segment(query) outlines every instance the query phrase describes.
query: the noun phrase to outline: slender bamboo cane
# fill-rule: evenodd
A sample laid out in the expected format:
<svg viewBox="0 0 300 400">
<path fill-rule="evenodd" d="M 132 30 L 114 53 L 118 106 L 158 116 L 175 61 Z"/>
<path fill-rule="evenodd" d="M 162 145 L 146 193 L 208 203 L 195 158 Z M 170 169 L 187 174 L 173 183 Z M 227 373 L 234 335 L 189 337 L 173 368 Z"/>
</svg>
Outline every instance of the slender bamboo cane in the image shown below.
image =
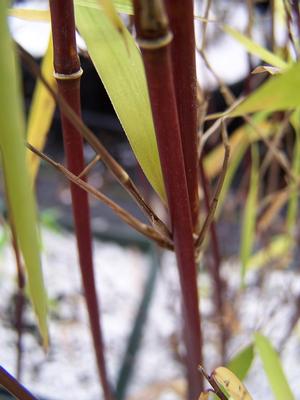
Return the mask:
<svg viewBox="0 0 300 400">
<path fill-rule="evenodd" d="M 183 304 L 183 310 L 185 326 L 185 336 L 187 357 L 188 387 L 188 399 L 196 399 L 201 390 L 203 382 L 198 373 L 197 368 L 202 359 L 202 341 L 200 323 L 199 306 L 192 226 L 192 221 L 181 140 L 175 93 L 173 82 L 170 45 L 172 37 L 168 27 L 167 16 L 161 1 L 134 0 L 135 22 L 139 45 L 141 49 L 147 78 L 160 158 L 166 190 L 179 272 Z"/>
<path fill-rule="evenodd" d="M 199 220 L 199 196 L 198 185 L 199 181 L 197 143 L 197 82 L 196 73 L 195 50 L 194 15 L 193 0 L 166 0 L 166 5 L 170 22 L 171 30 L 174 36 L 171 46 L 172 65 L 177 107 L 180 127 L 182 147 L 183 151 L 186 175 L 193 226 L 196 233 Z"/>
<path fill-rule="evenodd" d="M 105 399 L 108 400 L 113 398 L 110 386 L 108 381 L 104 355 L 104 348 L 103 341 L 93 267 L 92 244 L 88 198 L 87 193 L 74 183 L 71 184 L 72 205 L 82 279 L 95 351 L 96 361 Z M 50 0 L 50 5 L 51 21 L 53 37 L 54 57 L 54 68 L 60 94 L 79 117 L 81 116 L 80 93 L 80 77 L 82 73 L 76 46 L 74 12 L 72 0 Z M 66 116 L 62 112 L 61 117 L 63 130 L 64 146 L 66 154 L 68 169 L 77 176 L 84 168 L 83 143 L 82 137 L 78 131 Z"/>
<path fill-rule="evenodd" d="M 0 385 L 2 386 L 9 392 L 17 399 L 22 400 L 39 400 L 34 396 L 23 386 L 11 375 L 2 367 L 0 365 Z"/>
</svg>

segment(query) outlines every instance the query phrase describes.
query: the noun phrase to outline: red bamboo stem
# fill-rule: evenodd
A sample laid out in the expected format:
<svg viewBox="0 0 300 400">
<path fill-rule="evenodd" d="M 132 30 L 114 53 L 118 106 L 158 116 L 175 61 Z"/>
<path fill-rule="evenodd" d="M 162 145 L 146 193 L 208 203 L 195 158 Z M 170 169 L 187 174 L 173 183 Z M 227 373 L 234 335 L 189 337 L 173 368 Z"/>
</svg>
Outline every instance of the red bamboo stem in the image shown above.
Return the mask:
<svg viewBox="0 0 300 400">
<path fill-rule="evenodd" d="M 139 44 L 141 49 L 146 73 L 151 104 L 158 145 L 159 152 L 169 209 L 181 287 L 185 328 L 185 337 L 187 357 L 188 387 L 188 399 L 197 399 L 202 388 L 202 381 L 197 369 L 202 359 L 202 341 L 200 323 L 199 306 L 192 226 L 191 214 L 180 133 L 172 71 L 170 43 L 171 37 L 168 29 L 167 18 L 164 12 L 162 3 L 149 1 L 134 0 L 135 21 Z"/>
<path fill-rule="evenodd" d="M 17 399 L 22 400 L 39 400 L 34 396 L 23 386 L 11 375 L 2 367 L 0 365 L 0 385 L 2 386 L 9 392 Z"/>
<path fill-rule="evenodd" d="M 199 216 L 199 196 L 198 185 L 199 179 L 197 145 L 197 82 L 196 71 L 195 48 L 194 15 L 193 0 L 166 0 L 166 5 L 170 22 L 171 30 L 174 36 L 171 46 L 172 65 L 177 106 L 180 128 L 187 182 L 191 212 L 194 230 L 197 231 Z"/>
<path fill-rule="evenodd" d="M 108 400 L 113 398 L 108 381 L 103 349 L 104 349 L 102 333 L 100 322 L 98 301 L 97 297 L 93 267 L 92 244 L 92 240 L 90 224 L 90 213 L 87 193 L 72 182 L 70 185 L 71 190 L 73 213 L 81 273 L 84 291 L 88 312 L 100 381 L 101 381 L 105 399 Z M 50 0 L 50 6 L 54 53 L 54 67 L 58 85 L 58 90 L 60 94 L 80 118 L 81 116 L 80 91 L 80 83 L 81 69 L 76 46 L 73 0 Z M 61 117 L 63 131 L 64 147 L 66 155 L 67 167 L 74 175 L 79 175 L 84 168 L 83 141 L 81 136 L 76 128 L 62 112 Z"/>
</svg>

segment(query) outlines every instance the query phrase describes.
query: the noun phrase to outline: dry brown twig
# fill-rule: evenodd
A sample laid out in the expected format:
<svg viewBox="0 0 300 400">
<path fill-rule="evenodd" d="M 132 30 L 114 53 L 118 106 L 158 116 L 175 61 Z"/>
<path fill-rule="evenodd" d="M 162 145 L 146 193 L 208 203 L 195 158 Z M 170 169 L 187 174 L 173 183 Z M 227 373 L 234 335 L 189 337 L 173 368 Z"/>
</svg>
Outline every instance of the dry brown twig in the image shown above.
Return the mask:
<svg viewBox="0 0 300 400">
<path fill-rule="evenodd" d="M 48 83 L 42 74 L 40 69 L 33 58 L 22 48 L 18 46 L 19 51 L 22 58 L 32 74 L 36 77 L 39 78 L 44 85 L 72 124 L 74 124 L 80 133 L 100 157 L 107 167 L 119 182 L 132 197 L 147 217 L 155 229 L 160 232 L 162 236 L 167 236 L 170 240 L 172 237 L 170 231 L 163 221 L 162 221 L 145 201 L 136 186 L 126 172 L 117 161 L 113 158 L 95 135 L 74 112 L 69 106 L 64 99 L 55 92 Z M 83 175 L 83 170 L 80 175 Z"/>
<path fill-rule="evenodd" d="M 222 138 L 224 146 L 224 158 L 220 176 L 219 176 L 215 192 L 210 204 L 209 210 L 202 227 L 200 232 L 195 242 L 196 254 L 197 255 L 199 254 L 202 244 L 208 229 L 214 217 L 218 202 L 220 193 L 222 189 L 227 170 L 230 153 L 230 148 L 228 140 L 228 136 L 226 127 L 224 119 L 221 121 L 222 129 Z"/>
<path fill-rule="evenodd" d="M 155 241 L 158 245 L 169 250 L 173 250 L 173 245 L 172 241 L 168 238 L 163 236 L 157 231 L 153 228 L 141 222 L 117 204 L 102 193 L 94 188 L 94 187 L 72 173 L 66 168 L 49 157 L 45 154 L 41 152 L 33 146 L 27 142 L 27 146 L 31 151 L 51 165 L 56 169 L 62 173 L 67 179 L 76 184 L 91 195 L 105 204 L 109 207 L 125 222 L 139 232 L 150 239 Z"/>
<path fill-rule="evenodd" d="M 250 125 L 267 147 L 269 151 L 280 165 L 290 179 L 294 181 L 298 180 L 291 171 L 291 166 L 283 152 L 278 149 L 274 144 L 267 139 L 253 120 L 247 114 L 241 117 Z M 205 52 L 200 49 L 197 49 L 207 67 L 213 75 L 220 87 L 220 89 L 224 97 L 225 101 L 230 108 L 237 105 L 237 100 L 229 88 L 216 73 L 209 62 L 205 54 Z"/>
</svg>

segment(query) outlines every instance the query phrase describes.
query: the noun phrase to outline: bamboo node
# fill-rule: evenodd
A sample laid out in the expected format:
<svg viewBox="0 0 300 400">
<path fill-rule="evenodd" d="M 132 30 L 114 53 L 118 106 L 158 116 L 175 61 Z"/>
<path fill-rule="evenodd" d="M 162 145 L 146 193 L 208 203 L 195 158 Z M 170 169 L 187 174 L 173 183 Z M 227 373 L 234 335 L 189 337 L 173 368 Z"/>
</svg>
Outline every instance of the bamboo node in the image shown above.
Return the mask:
<svg viewBox="0 0 300 400">
<path fill-rule="evenodd" d="M 77 71 L 73 73 L 69 74 L 57 73 L 59 72 L 54 71 L 53 76 L 54 74 L 55 79 L 60 80 L 74 80 L 80 78 L 82 76 L 83 72 L 82 68 L 80 67 L 81 68 Z"/>
<path fill-rule="evenodd" d="M 138 37 L 137 42 L 140 48 L 148 50 L 154 50 L 167 46 L 172 41 L 173 37 L 173 36 L 172 32 L 168 31 L 164 36 L 157 39 L 145 39 L 139 38 Z"/>
</svg>

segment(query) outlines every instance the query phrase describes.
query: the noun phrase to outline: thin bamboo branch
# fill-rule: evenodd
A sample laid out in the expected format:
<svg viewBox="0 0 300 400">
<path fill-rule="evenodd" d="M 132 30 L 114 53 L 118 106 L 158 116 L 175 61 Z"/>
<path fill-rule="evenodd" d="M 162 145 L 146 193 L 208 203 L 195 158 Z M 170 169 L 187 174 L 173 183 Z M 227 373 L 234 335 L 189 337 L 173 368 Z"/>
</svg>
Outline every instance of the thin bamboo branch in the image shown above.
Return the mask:
<svg viewBox="0 0 300 400">
<path fill-rule="evenodd" d="M 197 253 L 199 253 L 202 244 L 205 238 L 208 229 L 214 217 L 219 198 L 220 193 L 223 185 L 227 170 L 230 153 L 230 148 L 229 144 L 225 125 L 223 120 L 222 122 L 223 126 L 222 132 L 222 136 L 224 145 L 224 157 L 222 169 L 218 181 L 214 196 L 210 204 L 209 211 L 207 215 L 198 237 L 197 238 L 195 244 Z"/>
<path fill-rule="evenodd" d="M 196 398 L 202 390 L 203 381 L 198 377 L 197 368 L 202 359 L 202 342 L 200 322 L 198 292 L 194 248 L 192 222 L 184 159 L 181 141 L 180 128 L 178 116 L 172 69 L 170 44 L 172 39 L 172 35 L 169 30 L 167 16 L 162 1 L 144 0 L 134 0 L 135 22 L 139 45 L 141 49 L 145 68 L 160 158 L 168 202 L 181 288 L 183 307 L 185 341 L 187 354 L 186 358 L 188 377 L 188 398 L 191 400 Z"/>
<path fill-rule="evenodd" d="M 19 47 L 21 56 L 32 73 L 35 76 L 39 78 L 60 107 L 62 111 L 71 123 L 91 146 L 96 153 L 100 155 L 101 159 L 118 181 L 131 196 L 153 225 L 157 229 L 161 231 L 161 233 L 171 238 L 171 234 L 169 230 L 147 203 L 144 200 L 139 191 L 125 170 L 113 158 L 94 134 L 76 114 L 64 99 L 51 88 L 46 79 L 42 75 L 39 67 L 29 54 L 26 53 L 23 49 Z"/>
<path fill-rule="evenodd" d="M 284 153 L 277 149 L 265 136 L 253 121 L 253 119 L 247 115 L 241 117 L 250 125 L 260 138 L 265 144 L 273 156 L 281 166 L 289 178 L 296 182 L 298 178 L 292 173 L 290 164 L 287 159 Z M 204 62 L 215 78 L 219 85 L 225 101 L 230 108 L 234 108 L 233 106 L 237 101 L 235 97 L 228 86 L 224 83 L 216 73 L 209 62 L 204 52 L 198 49 L 198 50 L 202 57 Z"/>
<path fill-rule="evenodd" d="M 212 0 L 207 0 L 206 3 L 205 7 L 204 16 L 203 14 L 204 19 L 202 23 L 202 37 L 201 50 L 203 50 L 204 51 L 206 47 L 207 29 L 209 14 L 212 3 Z"/>
<path fill-rule="evenodd" d="M 221 365 L 225 365 L 226 361 L 227 342 L 228 336 L 227 329 L 224 320 L 225 293 L 224 292 L 225 284 L 222 280 L 220 273 L 221 264 L 221 260 L 219 244 L 216 228 L 214 220 L 212 220 L 210 226 L 210 232 L 213 264 L 209 271 L 211 273 L 214 284 L 214 299 L 215 313 L 219 329 L 220 340 L 221 356 Z M 200 163 L 200 177 L 201 177 L 204 194 L 206 208 L 208 213 L 210 212 L 210 207 L 211 201 L 208 182 L 205 172 L 203 163 L 201 158 Z"/>
<path fill-rule="evenodd" d="M 99 377 L 102 387 L 105 400 L 114 399 L 108 379 L 104 353 L 104 345 L 100 318 L 100 314 L 94 274 L 92 247 L 92 239 L 90 223 L 90 213 L 87 193 L 76 184 L 70 183 L 73 214 L 78 251 L 80 269 L 89 318 Z M 80 120 L 81 118 L 80 89 L 80 79 L 82 72 L 77 51 L 75 34 L 76 30 L 75 25 L 73 0 L 66 0 L 62 2 L 58 0 L 50 0 L 50 9 L 54 55 L 54 75 L 56 79 L 60 95 L 74 111 Z M 61 119 L 63 131 L 64 146 L 68 168 L 75 175 L 79 174 L 84 168 L 83 140 L 78 130 L 62 112 Z"/>
<path fill-rule="evenodd" d="M 198 187 L 199 183 L 198 154 L 198 144 L 197 127 L 198 123 L 197 112 L 197 84 L 196 71 L 195 48 L 194 15 L 193 0 L 166 0 L 166 6 L 168 13 L 173 39 L 171 43 L 171 53 L 173 76 L 180 130 L 182 147 L 184 159 L 186 176 L 193 227 L 194 231 L 198 232 L 200 202 L 199 197 L 199 191 Z"/>
<path fill-rule="evenodd" d="M 141 222 L 113 201 L 85 181 L 79 176 L 74 175 L 74 174 L 62 165 L 58 163 L 28 143 L 27 142 L 27 147 L 33 152 L 63 174 L 66 178 L 72 182 L 77 185 L 91 195 L 105 204 L 112 209 L 113 212 L 117 215 L 126 223 L 140 233 L 147 237 L 151 240 L 155 241 L 159 246 L 170 250 L 174 250 L 173 244 L 169 238 L 161 236 L 161 234 L 151 227 Z"/>
<path fill-rule="evenodd" d="M 97 154 L 91 161 L 78 176 L 79 177 L 87 177 L 90 172 L 95 165 L 96 165 L 99 160 L 101 160 L 101 156 Z"/>
</svg>

